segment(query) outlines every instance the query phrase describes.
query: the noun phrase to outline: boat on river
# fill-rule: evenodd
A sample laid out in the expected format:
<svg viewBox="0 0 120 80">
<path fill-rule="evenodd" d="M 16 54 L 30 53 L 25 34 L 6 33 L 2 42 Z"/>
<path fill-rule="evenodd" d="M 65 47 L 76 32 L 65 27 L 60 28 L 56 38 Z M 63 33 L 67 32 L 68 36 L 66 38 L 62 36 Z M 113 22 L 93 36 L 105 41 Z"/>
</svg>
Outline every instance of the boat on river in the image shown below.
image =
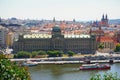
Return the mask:
<svg viewBox="0 0 120 80">
<path fill-rule="evenodd" d="M 30 61 L 24 61 L 22 64 L 22 66 L 29 66 L 29 67 L 33 66 L 37 66 L 38 64 L 38 63 Z"/>
<path fill-rule="evenodd" d="M 95 64 L 83 64 L 82 67 L 81 65 L 79 69 L 82 70 L 106 70 L 111 68 L 110 65 L 106 64 L 101 64 L 101 65 L 97 63 Z"/>
</svg>

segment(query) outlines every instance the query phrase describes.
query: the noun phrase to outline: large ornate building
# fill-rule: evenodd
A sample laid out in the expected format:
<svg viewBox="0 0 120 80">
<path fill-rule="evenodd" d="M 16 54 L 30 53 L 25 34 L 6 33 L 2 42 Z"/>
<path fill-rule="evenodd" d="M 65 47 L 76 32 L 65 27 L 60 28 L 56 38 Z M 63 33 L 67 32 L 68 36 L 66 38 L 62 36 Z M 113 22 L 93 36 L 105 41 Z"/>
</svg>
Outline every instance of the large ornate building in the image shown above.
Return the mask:
<svg viewBox="0 0 120 80">
<path fill-rule="evenodd" d="M 77 53 L 87 53 L 85 54 L 91 53 L 95 53 L 96 49 L 96 40 L 95 36 L 89 35 L 88 34 L 74 35 L 67 34 L 63 35 L 61 33 L 61 28 L 60 30 L 59 26 L 56 26 L 52 28 L 52 32 L 51 36 L 50 34 L 28 34 L 20 35 L 18 41 L 15 41 L 13 47 L 13 48 L 15 52 L 20 51 L 30 51 L 43 50 L 47 51 L 48 50 L 61 50 L 65 52 L 67 52 L 69 50 L 73 51 Z"/>
</svg>

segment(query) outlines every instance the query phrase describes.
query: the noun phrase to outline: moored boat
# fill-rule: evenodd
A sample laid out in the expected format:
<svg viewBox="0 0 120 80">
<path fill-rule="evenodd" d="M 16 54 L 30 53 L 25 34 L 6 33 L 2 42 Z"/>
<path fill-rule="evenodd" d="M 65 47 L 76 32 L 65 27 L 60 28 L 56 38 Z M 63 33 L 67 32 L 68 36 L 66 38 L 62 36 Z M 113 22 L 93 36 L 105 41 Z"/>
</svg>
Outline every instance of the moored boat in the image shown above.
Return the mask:
<svg viewBox="0 0 120 80">
<path fill-rule="evenodd" d="M 110 65 L 106 64 L 100 64 L 102 65 L 98 64 L 85 64 L 81 66 L 80 65 L 80 70 L 105 70 L 110 69 Z"/>
<path fill-rule="evenodd" d="M 23 62 L 22 66 L 34 66 L 38 65 L 38 63 L 30 61 L 26 61 L 24 62 Z"/>
</svg>

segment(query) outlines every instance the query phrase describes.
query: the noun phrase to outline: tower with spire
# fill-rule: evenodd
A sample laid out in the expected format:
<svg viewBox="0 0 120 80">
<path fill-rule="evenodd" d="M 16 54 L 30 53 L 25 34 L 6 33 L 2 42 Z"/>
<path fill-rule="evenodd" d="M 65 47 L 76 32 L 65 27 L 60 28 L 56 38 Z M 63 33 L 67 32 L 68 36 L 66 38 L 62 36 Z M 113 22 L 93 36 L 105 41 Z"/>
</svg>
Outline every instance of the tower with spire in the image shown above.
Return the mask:
<svg viewBox="0 0 120 80">
<path fill-rule="evenodd" d="M 103 13 L 101 21 L 105 20 L 104 19 L 104 15 Z"/>
<path fill-rule="evenodd" d="M 103 13 L 100 26 L 108 27 L 108 20 L 107 13 L 105 16 Z"/>
<path fill-rule="evenodd" d="M 0 16 L 0 23 L 2 21 Z"/>
<path fill-rule="evenodd" d="M 54 16 L 53 21 L 54 23 L 56 21 Z"/>
<path fill-rule="evenodd" d="M 107 21 L 108 18 L 107 17 L 107 13 L 105 18 Z"/>
</svg>

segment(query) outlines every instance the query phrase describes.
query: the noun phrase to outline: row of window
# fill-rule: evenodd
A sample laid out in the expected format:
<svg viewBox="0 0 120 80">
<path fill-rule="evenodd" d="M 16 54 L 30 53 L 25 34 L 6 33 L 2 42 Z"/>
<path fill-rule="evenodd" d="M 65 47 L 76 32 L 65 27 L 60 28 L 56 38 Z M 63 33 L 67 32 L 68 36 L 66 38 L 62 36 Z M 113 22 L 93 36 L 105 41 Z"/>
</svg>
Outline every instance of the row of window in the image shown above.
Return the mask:
<svg viewBox="0 0 120 80">
<path fill-rule="evenodd" d="M 103 42 L 105 48 L 113 48 L 114 47 L 114 43 L 108 42 Z"/>
</svg>

